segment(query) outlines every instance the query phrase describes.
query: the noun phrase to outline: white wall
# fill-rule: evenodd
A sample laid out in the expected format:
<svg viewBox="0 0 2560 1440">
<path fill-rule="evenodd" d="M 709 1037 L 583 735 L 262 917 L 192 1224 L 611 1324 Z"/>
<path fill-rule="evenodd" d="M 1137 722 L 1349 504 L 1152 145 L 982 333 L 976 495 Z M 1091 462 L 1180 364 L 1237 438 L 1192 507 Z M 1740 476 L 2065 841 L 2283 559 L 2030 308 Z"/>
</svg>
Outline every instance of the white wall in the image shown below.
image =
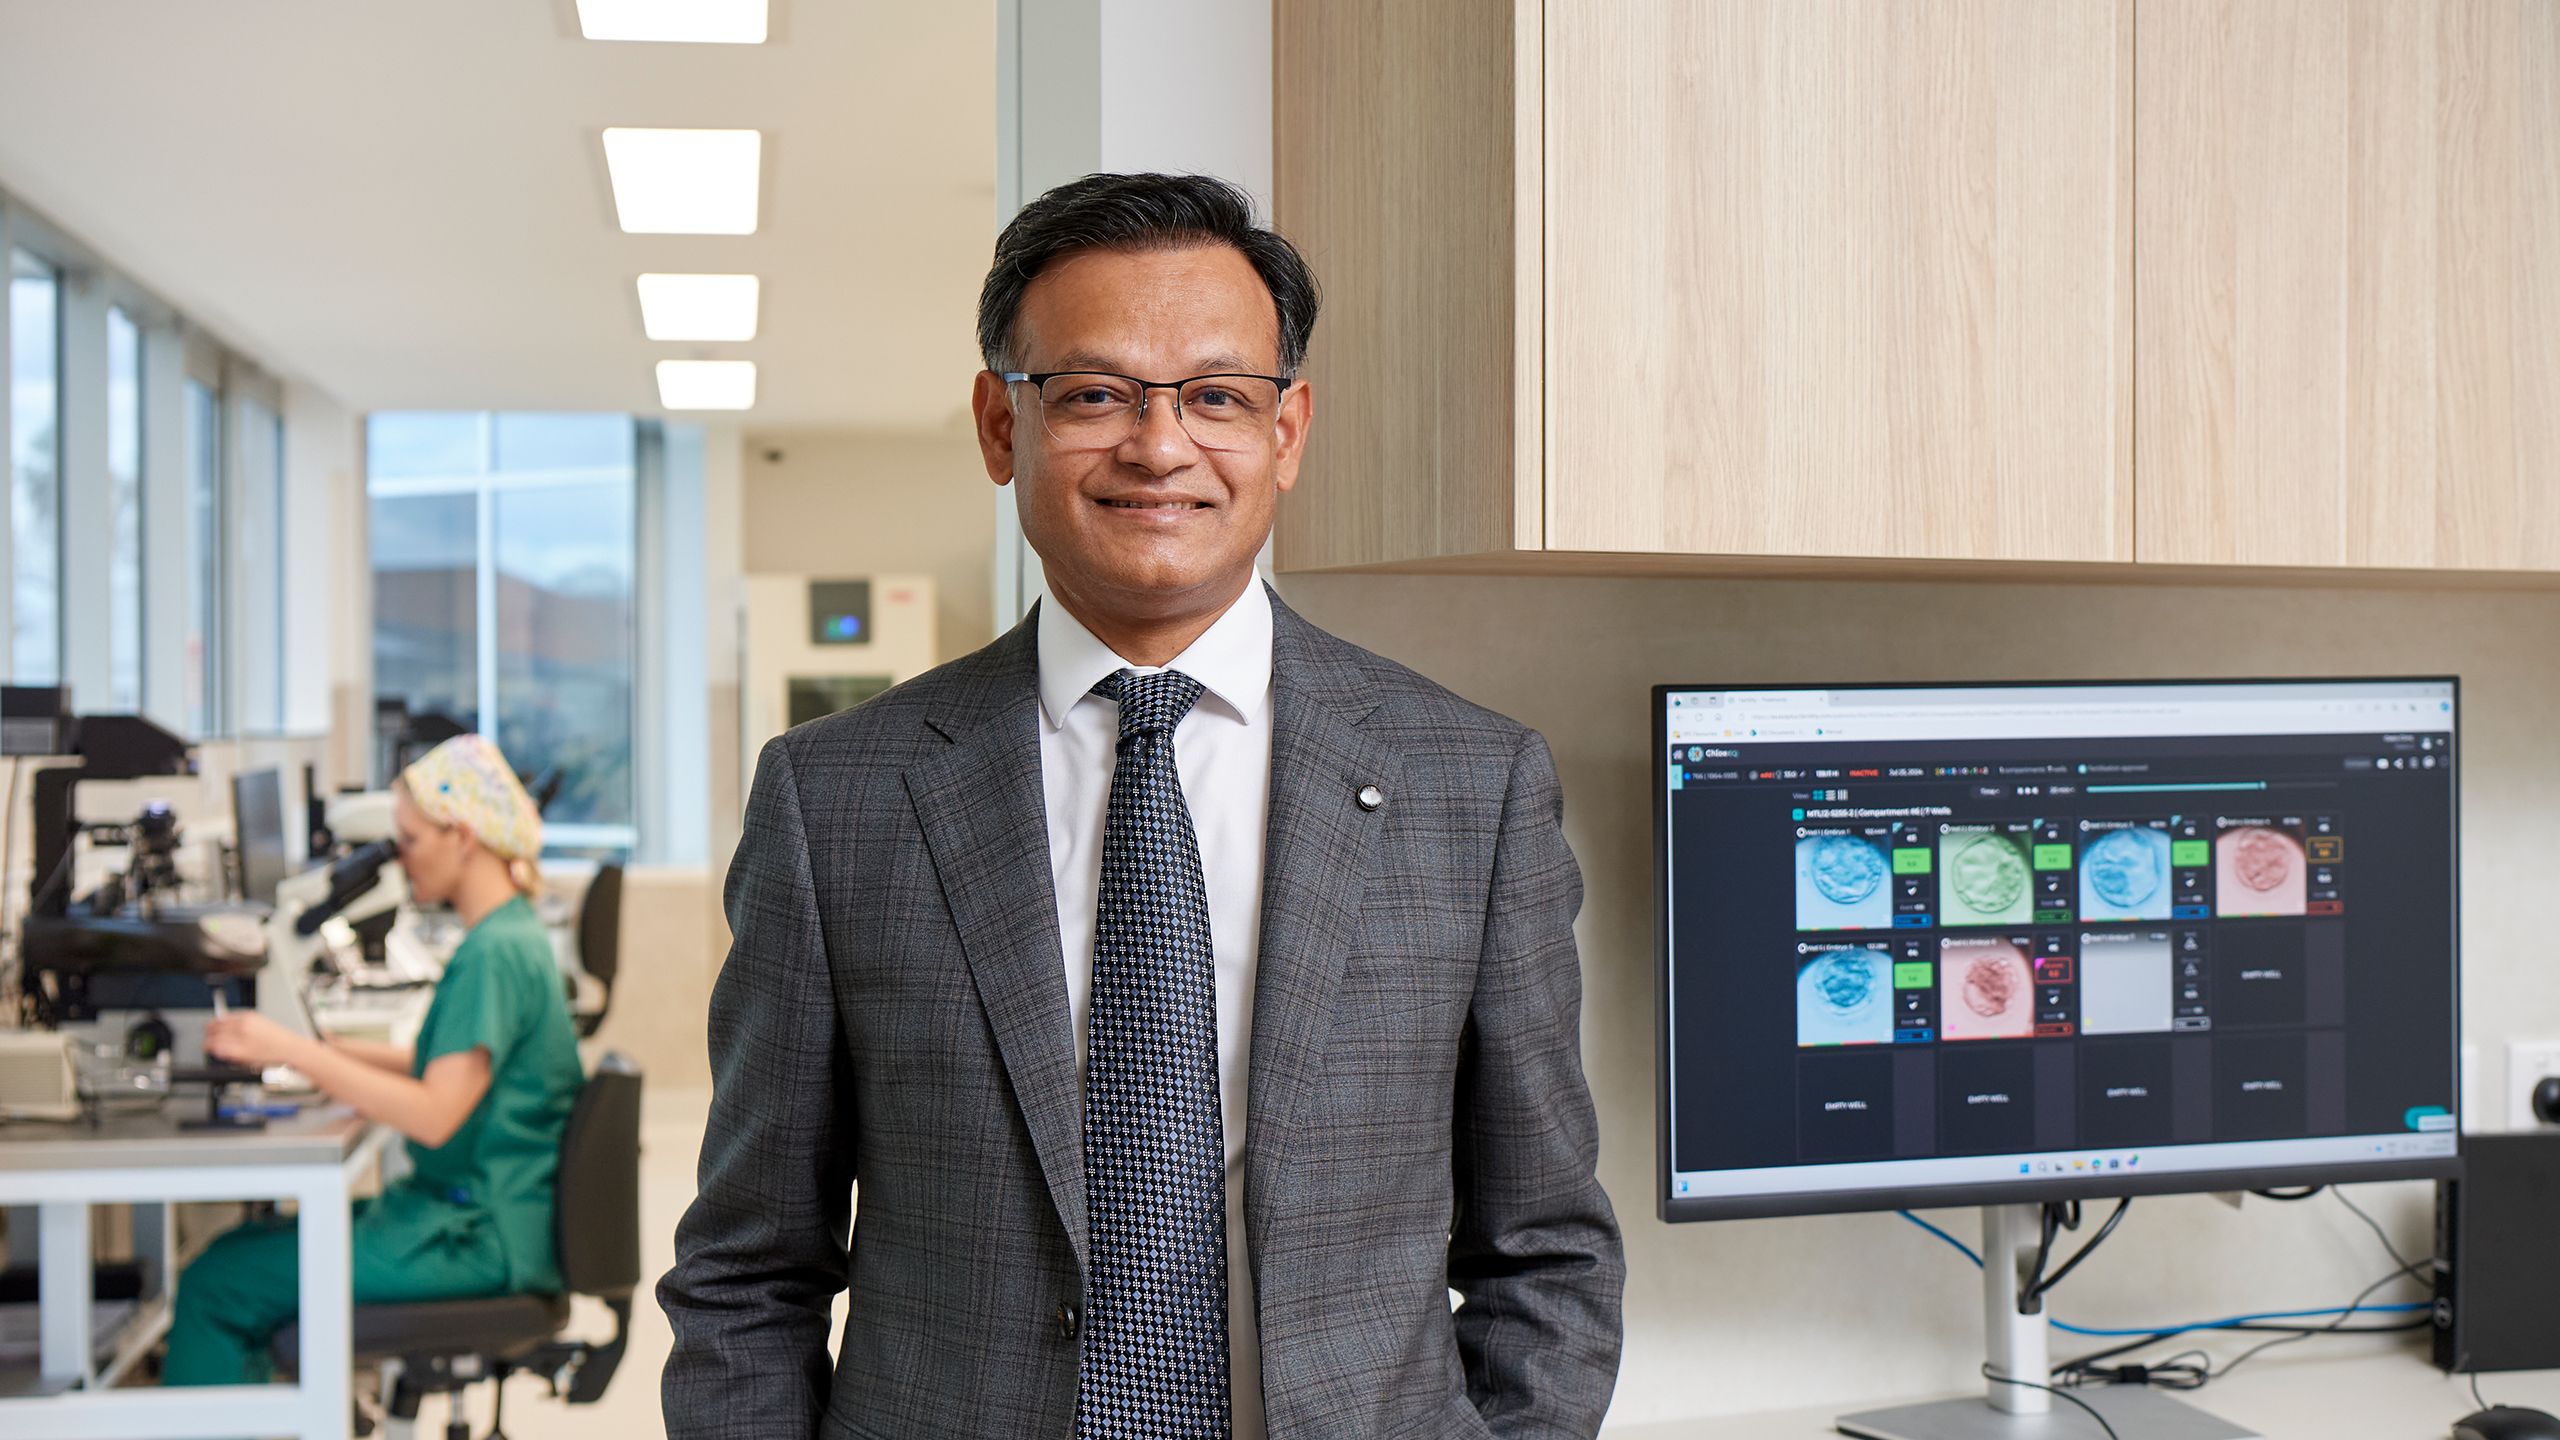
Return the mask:
<svg viewBox="0 0 2560 1440">
<path fill-rule="evenodd" d="M 167 729 L 183 733 L 186 721 L 187 583 L 190 530 L 184 397 L 185 383 L 185 337 L 168 327 L 151 327 L 143 333 L 143 403 L 145 408 L 142 485 L 144 500 L 144 697 L 146 713 Z"/>
<path fill-rule="evenodd" d="M 114 503 L 107 456 L 109 428 L 107 330 L 108 298 L 96 275 L 64 267 L 58 308 L 62 422 L 57 439 L 60 521 L 61 676 L 80 711 L 114 709 L 111 676 L 111 587 L 109 559 L 113 547 Z"/>
<path fill-rule="evenodd" d="M 1268 221 L 1271 183 L 1271 0 L 1226 0 L 1207 6 L 1165 0 L 998 0 L 997 226 L 1045 190 L 1088 173 L 1153 171 L 1214 174 L 1244 186 Z M 1038 558 L 1022 537 L 1010 486 L 995 494 L 994 612 L 998 626 L 1008 626 L 1045 593 Z"/>
<path fill-rule="evenodd" d="M 1954 1252 L 1889 1214 L 1669 1226 L 1656 1219 L 1648 687 L 1656 683 L 2363 673 L 2456 673 L 2463 677 L 2464 1006 L 2491 1109 L 2502 1112 L 2505 1040 L 2560 1036 L 2560 983 L 2530 904 L 2560 863 L 2548 816 L 2560 811 L 2560 763 L 2550 753 L 2549 717 L 2560 712 L 2560 594 L 2306 589 L 1292 575 L 1280 587 L 1306 617 L 1542 730 L 1552 744 L 1565 790 L 1567 833 L 1585 872 L 1588 894 L 1578 927 L 1585 981 L 1584 1050 L 1603 1128 L 1602 1174 L 1626 1231 L 1630 1270 L 1626 1356 L 1612 1421 L 1617 1425 L 1975 1388 L 1981 1349 L 1977 1279 Z M 2202 1319 L 2242 1310 L 2339 1304 L 2392 1268 L 2369 1233 L 2332 1200 L 2231 1209 L 2208 1198 L 2139 1200 L 2109 1247 L 2057 1292 L 2056 1315 L 2096 1326 Z M 2431 1191 L 2399 1183 L 2358 1191 L 2411 1254 L 2427 1254 Z M 1971 1242 L 1979 1236 L 1970 1212 L 1938 1217 Z M 2300 1354 L 2393 1342 L 2321 1340 Z"/>
<path fill-rule="evenodd" d="M 364 542 L 366 509 L 360 462 L 360 419 L 328 394 L 306 383 L 288 382 L 283 394 L 284 468 L 282 615 L 284 658 L 282 729 L 291 734 L 323 734 L 338 720 L 332 691 L 352 666 L 370 686 L 370 563 Z"/>
<path fill-rule="evenodd" d="M 992 640 L 992 522 L 988 507 L 989 483 L 972 430 L 956 428 L 941 432 L 752 431 L 743 445 L 743 560 L 746 573 L 840 575 L 909 572 L 929 574 L 937 581 L 937 661 L 963 656 Z"/>
<path fill-rule="evenodd" d="M 730 939 L 720 907 L 723 878 L 737 839 L 742 801 L 738 784 L 738 583 L 743 555 L 741 437 L 735 422 L 668 424 L 659 494 L 644 497 L 639 542 L 647 548 L 643 572 L 663 582 L 640 598 L 644 706 L 635 761 L 659 768 L 666 781 L 643 818 L 665 832 L 644 838 L 644 854 L 626 873 L 618 993 L 597 1041 L 640 1062 L 655 1088 L 701 1088 L 709 1083 L 704 1023 L 710 989 Z"/>
</svg>

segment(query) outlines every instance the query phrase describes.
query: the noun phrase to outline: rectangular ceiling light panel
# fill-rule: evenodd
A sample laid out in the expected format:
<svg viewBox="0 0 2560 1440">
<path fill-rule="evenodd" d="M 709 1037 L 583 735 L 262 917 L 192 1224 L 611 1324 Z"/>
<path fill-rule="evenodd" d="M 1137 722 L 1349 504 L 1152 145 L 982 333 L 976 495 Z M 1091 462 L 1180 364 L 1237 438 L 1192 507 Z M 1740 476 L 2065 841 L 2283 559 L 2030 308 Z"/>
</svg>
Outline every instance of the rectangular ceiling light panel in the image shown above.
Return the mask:
<svg viewBox="0 0 2560 1440">
<path fill-rule="evenodd" d="M 661 403 L 666 410 L 747 410 L 755 404 L 756 367 L 753 361 L 732 361 L 661 360 L 656 367 Z"/>
<path fill-rule="evenodd" d="M 728 342 L 753 340 L 757 332 L 760 284 L 756 275 L 643 273 L 636 281 L 646 336 L 653 341 Z"/>
<path fill-rule="evenodd" d="M 762 136 L 757 130 L 702 130 L 607 128 L 603 133 L 603 144 L 620 225 L 627 233 L 745 235 L 757 230 Z"/>
</svg>

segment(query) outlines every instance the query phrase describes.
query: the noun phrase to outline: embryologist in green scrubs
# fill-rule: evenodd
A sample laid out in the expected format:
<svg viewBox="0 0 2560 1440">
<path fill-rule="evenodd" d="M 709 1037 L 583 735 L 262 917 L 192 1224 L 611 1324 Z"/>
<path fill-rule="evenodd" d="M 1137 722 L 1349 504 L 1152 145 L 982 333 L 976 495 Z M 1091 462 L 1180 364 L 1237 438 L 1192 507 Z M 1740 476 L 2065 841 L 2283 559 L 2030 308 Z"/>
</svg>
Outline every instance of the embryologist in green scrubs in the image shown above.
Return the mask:
<svg viewBox="0 0 2560 1440">
<path fill-rule="evenodd" d="M 406 1136 L 413 1169 L 356 1209 L 351 1226 L 353 1301 L 396 1303 L 560 1290 L 552 1227 L 559 1146 L 582 1076 L 562 981 L 544 928 L 528 902 L 541 843 L 539 813 L 494 743 L 469 734 L 442 744 L 404 771 L 395 790 L 399 856 L 417 903 L 449 903 L 470 927 L 439 982 L 413 1050 L 345 1039 L 313 1040 L 246 1011 L 216 1018 L 206 1028 L 206 1048 L 221 1060 L 252 1067 L 291 1065 L 333 1099 Z M 169 1385 L 247 1383 L 267 1379 L 271 1336 L 298 1313 L 298 1248 L 291 1220 L 242 1225 L 216 1239 L 179 1280 L 163 1375 Z"/>
</svg>

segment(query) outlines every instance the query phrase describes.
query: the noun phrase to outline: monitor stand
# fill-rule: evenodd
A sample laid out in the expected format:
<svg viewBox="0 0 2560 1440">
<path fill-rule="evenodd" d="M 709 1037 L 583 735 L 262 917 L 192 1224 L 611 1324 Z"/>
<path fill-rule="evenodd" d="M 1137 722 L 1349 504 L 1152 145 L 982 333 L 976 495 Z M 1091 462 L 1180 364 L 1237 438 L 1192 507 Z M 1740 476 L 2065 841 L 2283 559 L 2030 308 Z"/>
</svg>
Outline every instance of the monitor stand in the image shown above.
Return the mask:
<svg viewBox="0 0 2560 1440">
<path fill-rule="evenodd" d="M 1835 1423 L 1840 1433 L 1872 1440 L 2105 1440 L 2105 1432 L 2075 1405 L 2040 1389 L 1986 1380 L 1987 1394 L 1967 1398 L 1887 1408 L 1842 1416 Z M 2022 1276 L 2032 1263 L 2040 1234 L 2040 1206 L 2010 1205 L 1983 1207 L 1983 1274 L 1987 1353 L 1989 1373 L 2043 1382 L 2049 1378 L 2047 1316 L 2018 1314 L 2016 1299 Z M 2146 1386 L 2077 1387 L 2070 1392 L 2106 1417 L 2119 1440 L 2260 1440 L 2253 1434 Z"/>
</svg>

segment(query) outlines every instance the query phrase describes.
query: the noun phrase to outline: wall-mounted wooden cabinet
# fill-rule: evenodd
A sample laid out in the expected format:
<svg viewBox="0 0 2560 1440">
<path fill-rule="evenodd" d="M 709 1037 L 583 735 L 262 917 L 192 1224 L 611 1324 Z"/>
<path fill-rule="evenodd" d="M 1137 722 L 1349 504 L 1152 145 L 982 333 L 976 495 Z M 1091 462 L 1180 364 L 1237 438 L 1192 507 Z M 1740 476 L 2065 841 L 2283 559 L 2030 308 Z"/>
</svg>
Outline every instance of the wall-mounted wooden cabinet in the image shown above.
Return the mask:
<svg viewBox="0 0 2560 1440">
<path fill-rule="evenodd" d="M 2140 116 L 2136 184 L 2138 558 L 2173 563 L 2560 570 L 2560 0 L 2140 0 L 2136 18 Z"/>
<path fill-rule="evenodd" d="M 1312 259 L 1328 295 L 1310 364 L 1319 410 L 1303 483 L 1281 508 L 1280 566 L 1644 570 L 1768 565 L 2457 566 L 2560 569 L 2560 0 L 1716 0 L 1292 0 L 1276 7 L 1276 219 Z"/>
</svg>

